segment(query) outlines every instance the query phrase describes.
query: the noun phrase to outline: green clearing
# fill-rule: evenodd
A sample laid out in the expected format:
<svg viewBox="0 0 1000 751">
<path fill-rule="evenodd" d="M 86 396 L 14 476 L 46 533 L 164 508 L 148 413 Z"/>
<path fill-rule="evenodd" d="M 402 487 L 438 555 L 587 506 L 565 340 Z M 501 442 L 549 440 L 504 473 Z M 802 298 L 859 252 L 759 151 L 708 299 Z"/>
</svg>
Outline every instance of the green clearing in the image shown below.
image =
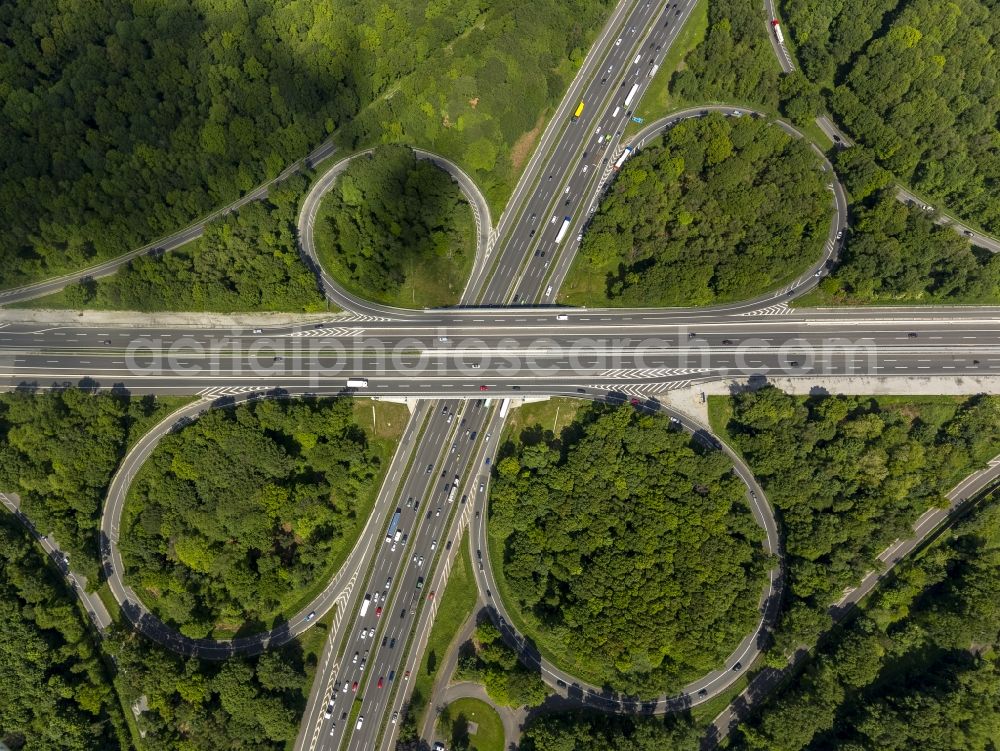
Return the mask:
<svg viewBox="0 0 1000 751">
<path fill-rule="evenodd" d="M 507 440 L 514 441 L 519 439 L 521 432 L 527 428 L 539 425 L 545 430 L 551 430 L 553 434 L 558 437 L 563 429 L 572 423 L 578 411 L 589 404 L 588 400 L 563 397 L 553 397 L 544 401 L 525 404 L 510 411 L 500 443 L 502 446 Z"/>
<path fill-rule="evenodd" d="M 466 748 L 470 751 L 505 751 L 505 740 L 502 722 L 498 714 L 490 705 L 476 698 L 462 698 L 448 705 L 437 720 L 438 734 L 450 740 L 449 748 Z M 469 725 L 476 722 L 476 730 L 472 734 Z"/>
<path fill-rule="evenodd" d="M 461 552 L 456 558 L 437 611 L 420 666 L 412 678 L 415 682 L 410 703 L 410 713 L 415 716 L 417 728 L 423 726 L 424 718 L 437 676 L 440 663 L 459 630 L 472 614 L 478 599 L 478 591 L 473 574 L 467 534 L 458 543 Z"/>
</svg>

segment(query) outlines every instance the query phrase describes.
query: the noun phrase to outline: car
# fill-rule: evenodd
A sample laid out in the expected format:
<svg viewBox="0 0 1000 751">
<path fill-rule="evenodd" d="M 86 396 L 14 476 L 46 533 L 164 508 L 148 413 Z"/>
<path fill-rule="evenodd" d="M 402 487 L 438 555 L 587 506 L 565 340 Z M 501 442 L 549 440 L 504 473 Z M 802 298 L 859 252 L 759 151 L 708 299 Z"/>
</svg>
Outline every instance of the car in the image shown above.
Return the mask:
<svg viewBox="0 0 1000 751">
<path fill-rule="evenodd" d="M 381 689 L 384 685 L 384 677 L 380 677 L 378 680 L 377 684 L 377 688 Z"/>
<path fill-rule="evenodd" d="M 529 237 L 533 237 L 535 235 L 535 231 L 533 228 L 529 233 Z"/>
<path fill-rule="evenodd" d="M 324 719 L 332 719 L 333 703 L 332 699 L 328 704 L 324 712 Z"/>
<path fill-rule="evenodd" d="M 727 339 L 723 339 L 722 342 L 723 345 L 731 345 L 734 343 L 733 340 Z"/>
<path fill-rule="evenodd" d="M 453 417 L 453 415 L 449 414 L 446 421 L 449 425 L 452 421 Z"/>
<path fill-rule="evenodd" d="M 305 619 L 307 622 L 311 621 L 316 617 L 316 613 L 315 611 L 311 611 L 306 617 Z"/>
<path fill-rule="evenodd" d="M 448 337 L 446 336 L 441 336 L 438 338 L 439 342 L 446 342 L 448 341 Z"/>
<path fill-rule="evenodd" d="M 430 591 L 427 597 L 427 601 L 433 600 L 435 593 L 433 589 L 432 591 Z"/>
<path fill-rule="evenodd" d="M 417 565 L 421 567 L 424 561 L 424 557 L 422 555 L 420 556 L 419 556 L 417 560 Z"/>
<path fill-rule="evenodd" d="M 441 506 L 437 507 L 435 514 L 435 516 L 440 516 L 441 512 Z M 421 556 L 420 562 L 422 565 L 422 558 Z"/>
<path fill-rule="evenodd" d="M 451 454 L 455 452 L 457 448 L 457 444 L 453 444 L 453 445 L 450 450 Z"/>
<path fill-rule="evenodd" d="M 343 685 L 342 692 L 345 693 L 350 689 L 350 685 L 346 680 Z"/>
<path fill-rule="evenodd" d="M 382 642 L 382 647 L 386 647 L 388 642 L 388 636 L 384 636 Z"/>
<path fill-rule="evenodd" d="M 406 502 L 406 507 L 408 508 L 412 507 L 414 499 L 413 496 L 409 496 Z"/>
<path fill-rule="evenodd" d="M 484 482 L 480 482 L 479 487 L 479 492 L 484 492 L 485 487 L 485 483 Z"/>
<path fill-rule="evenodd" d="M 840 230 L 837 232 L 836 239 L 841 239 L 843 235 L 843 231 L 841 230 Z"/>
<path fill-rule="evenodd" d="M 405 607 L 401 610 L 400 617 L 401 619 L 405 618 L 407 611 Z"/>
<path fill-rule="evenodd" d="M 410 676 L 410 671 L 408 670 L 407 669 L 404 673 L 404 680 L 408 680 L 408 679 Z"/>
<path fill-rule="evenodd" d="M 384 589 L 385 588 L 386 590 L 391 586 L 392 582 L 392 578 L 391 576 L 387 578 Z"/>
<path fill-rule="evenodd" d="M 335 722 L 331 724 L 331 726 L 329 734 L 331 737 L 335 735 L 336 728 L 336 724 Z"/>
<path fill-rule="evenodd" d="M 433 464 L 428 464 L 428 465 L 426 469 L 426 474 L 430 474 L 433 470 Z"/>
<path fill-rule="evenodd" d="M 615 46 L 620 46 L 621 42 L 622 42 L 622 38 L 618 38 L 615 44 Z"/>
<path fill-rule="evenodd" d="M 436 539 L 433 539 L 431 543 L 431 550 L 435 550 L 436 549 L 437 541 Z"/>
<path fill-rule="evenodd" d="M 613 68 L 610 64 L 606 72 L 609 74 L 612 72 Z"/>
<path fill-rule="evenodd" d="M 918 336 L 919 335 L 915 332 L 910 332 L 907 334 L 908 338 L 917 338 Z"/>
<path fill-rule="evenodd" d="M 394 711 L 391 717 L 391 721 L 392 725 L 397 723 L 398 715 L 398 711 Z"/>
<path fill-rule="evenodd" d="M 364 720 L 364 716 L 363 715 L 359 715 L 355 728 L 356 730 L 360 730 L 362 726 Z"/>
<path fill-rule="evenodd" d="M 698 696 L 701 697 L 707 696 L 707 689 L 702 689 L 698 691 Z"/>
<path fill-rule="evenodd" d="M 480 369 L 481 365 L 480 363 L 473 363 L 472 366 L 473 369 Z"/>
<path fill-rule="evenodd" d="M 963 234 L 968 237 L 972 237 L 973 235 L 973 233 L 969 230 L 964 230 Z"/>
<path fill-rule="evenodd" d="M 281 356 L 274 356 L 273 361 L 274 362 L 283 362 L 284 358 Z"/>
<path fill-rule="evenodd" d="M 389 644 L 389 648 L 391 649 L 395 647 L 396 643 L 396 638 L 391 638 Z"/>
<path fill-rule="evenodd" d="M 262 333 L 262 329 L 258 328 L 256 328 L 252 330 L 252 333 L 256 334 L 260 334 Z"/>
<path fill-rule="evenodd" d="M 362 628 L 360 632 L 360 639 L 364 641 L 367 637 L 367 628 Z"/>
<path fill-rule="evenodd" d="M 489 456 L 485 457 L 484 464 L 485 466 L 489 466 L 491 462 L 491 460 Z"/>
<path fill-rule="evenodd" d="M 480 385 L 479 390 L 482 391 L 486 391 L 488 390 L 488 386 L 484 385 Z"/>
<path fill-rule="evenodd" d="M 633 406 L 637 406 L 640 404 L 640 400 L 638 398 L 634 397 L 630 399 L 630 404 Z"/>
<path fill-rule="evenodd" d="M 419 508 L 420 504 L 420 500 L 416 500 L 414 504 L 414 512 L 416 512 Z"/>
<path fill-rule="evenodd" d="M 732 670 L 734 671 L 738 671 L 742 669 L 742 665 L 741 662 L 737 661 L 733 666 Z"/>
<path fill-rule="evenodd" d="M 586 393 L 586 390 L 582 388 L 577 388 L 576 391 L 577 393 L 584 394 Z"/>
<path fill-rule="evenodd" d="M 376 617 L 380 617 L 382 612 L 382 607 L 380 606 L 378 607 L 377 607 L 375 611 L 375 615 Z"/>
<path fill-rule="evenodd" d="M 359 656 L 359 652 L 355 651 L 352 661 L 352 664 L 357 664 Z"/>
</svg>

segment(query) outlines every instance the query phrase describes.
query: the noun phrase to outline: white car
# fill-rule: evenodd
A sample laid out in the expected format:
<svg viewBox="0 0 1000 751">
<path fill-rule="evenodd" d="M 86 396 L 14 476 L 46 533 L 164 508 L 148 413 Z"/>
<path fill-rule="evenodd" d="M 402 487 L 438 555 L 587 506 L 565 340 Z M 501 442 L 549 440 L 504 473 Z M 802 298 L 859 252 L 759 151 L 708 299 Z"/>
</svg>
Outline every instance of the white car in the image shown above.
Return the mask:
<svg viewBox="0 0 1000 751">
<path fill-rule="evenodd" d="M 615 46 L 620 46 L 621 42 L 622 42 L 622 38 L 618 38 L 615 44 Z"/>
<path fill-rule="evenodd" d="M 331 700 L 328 704 L 324 713 L 324 719 L 331 719 L 333 710 L 333 701 Z"/>
<path fill-rule="evenodd" d="M 374 638 L 375 634 L 375 630 L 376 631 L 374 627 L 371 627 L 368 633 L 369 637 Z"/>
<path fill-rule="evenodd" d="M 436 549 L 437 541 L 436 539 L 433 539 L 431 543 L 431 550 L 435 550 Z"/>
<path fill-rule="evenodd" d="M 365 640 L 367 636 L 367 630 L 366 628 L 362 628 L 360 634 L 360 639 Z"/>
</svg>

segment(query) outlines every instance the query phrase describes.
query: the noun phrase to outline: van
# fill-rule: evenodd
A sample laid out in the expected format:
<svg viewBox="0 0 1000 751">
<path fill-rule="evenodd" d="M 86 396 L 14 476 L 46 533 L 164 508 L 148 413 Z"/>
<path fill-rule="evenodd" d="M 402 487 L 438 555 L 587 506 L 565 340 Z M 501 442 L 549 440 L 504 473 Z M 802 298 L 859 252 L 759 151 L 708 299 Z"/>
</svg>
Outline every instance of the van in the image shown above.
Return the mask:
<svg viewBox="0 0 1000 751">
<path fill-rule="evenodd" d="M 356 730 L 360 730 L 362 726 L 364 718 L 363 715 L 359 715 L 355 728 Z"/>
<path fill-rule="evenodd" d="M 556 316 L 556 320 L 561 321 L 568 321 L 568 315 L 562 314 Z"/>
</svg>

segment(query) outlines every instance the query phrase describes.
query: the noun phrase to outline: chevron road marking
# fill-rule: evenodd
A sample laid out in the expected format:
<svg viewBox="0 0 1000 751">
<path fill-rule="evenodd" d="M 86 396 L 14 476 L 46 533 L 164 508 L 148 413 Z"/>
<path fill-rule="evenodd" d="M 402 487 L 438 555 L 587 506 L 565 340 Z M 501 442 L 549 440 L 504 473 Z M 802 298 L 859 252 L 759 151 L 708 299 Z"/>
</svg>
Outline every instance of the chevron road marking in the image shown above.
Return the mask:
<svg viewBox="0 0 1000 751">
<path fill-rule="evenodd" d="M 785 302 L 739 314 L 744 317 L 753 316 L 789 315 L 793 312 Z"/>
<path fill-rule="evenodd" d="M 681 375 L 690 375 L 708 372 L 707 368 L 662 368 L 660 369 L 611 369 L 602 371 L 596 376 L 603 378 L 638 379 L 657 379 Z"/>
<path fill-rule="evenodd" d="M 335 318 L 337 322 L 388 322 L 393 319 L 387 317 L 367 315 L 367 314 L 349 313 Z"/>
<path fill-rule="evenodd" d="M 312 338 L 335 337 L 345 338 L 346 337 L 361 337 L 364 333 L 366 329 L 354 327 L 350 328 L 346 327 L 333 327 L 329 328 L 312 329 L 303 331 L 297 331 L 287 335 L 292 338 Z"/>
<path fill-rule="evenodd" d="M 265 390 L 269 387 L 263 386 L 250 386 L 228 387 L 222 387 L 207 387 L 197 392 L 202 399 L 211 400 L 223 397 L 240 395 Z"/>
<path fill-rule="evenodd" d="M 687 379 L 687 380 L 642 384 L 592 384 L 588 387 L 598 390 L 619 392 L 631 396 L 642 397 L 650 394 L 661 393 L 688 387 L 692 384 L 693 380 Z"/>
</svg>

